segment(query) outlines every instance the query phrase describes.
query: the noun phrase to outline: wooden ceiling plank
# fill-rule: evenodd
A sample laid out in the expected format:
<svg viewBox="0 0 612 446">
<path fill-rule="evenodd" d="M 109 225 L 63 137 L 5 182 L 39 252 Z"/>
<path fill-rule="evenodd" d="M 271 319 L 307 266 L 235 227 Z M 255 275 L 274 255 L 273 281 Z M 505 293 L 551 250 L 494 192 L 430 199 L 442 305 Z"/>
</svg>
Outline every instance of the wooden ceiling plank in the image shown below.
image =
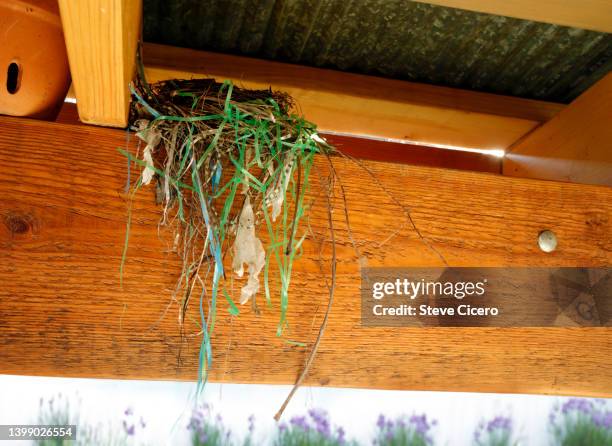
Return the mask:
<svg viewBox="0 0 612 446">
<path fill-rule="evenodd" d="M 415 0 L 424 3 L 473 11 L 559 25 L 608 33 L 612 33 L 612 3 L 608 0 Z"/>
<path fill-rule="evenodd" d="M 610 73 L 579 97 L 552 119 L 524 137 L 511 147 L 503 162 L 503 174 L 512 176 L 612 186 L 612 73 Z"/>
<path fill-rule="evenodd" d="M 59 5 L 73 83 L 80 118 L 84 123 L 116 127 L 127 127 L 130 96 L 128 84 L 134 74 L 136 49 L 141 27 L 142 7 L 142 0 L 89 0 L 85 1 L 59 0 Z"/>
<path fill-rule="evenodd" d="M 253 88 L 270 88 L 285 91 L 292 95 L 303 114 L 323 131 L 404 141 L 431 146 L 448 146 L 481 149 L 505 149 L 538 125 L 554 116 L 563 106 L 559 104 L 489 94 L 341 72 L 330 70 L 262 60 L 251 58 L 151 44 L 144 44 L 144 59 L 148 81 L 209 76 L 221 81 L 229 78 L 241 86 Z"/>
<path fill-rule="evenodd" d="M 162 318 L 181 266 L 158 227 L 161 211 L 155 204 L 153 185 L 136 194 L 123 290 L 119 284 L 119 268 L 127 218 L 126 161 L 116 147 L 136 151 L 136 141 L 119 130 L 0 117 L 0 315 L 1 373 L 16 374 L 145 379 L 196 379 L 199 337 L 181 337 L 174 307 Z M 440 265 L 440 260 L 401 218 L 403 210 L 386 195 L 390 192 L 411 214 L 421 232 L 452 266 L 609 266 L 612 260 L 612 188 L 526 179 L 445 169 L 364 162 L 388 191 L 383 191 L 362 167 L 338 157 L 334 162 L 346 190 L 353 235 L 360 243 L 360 250 L 368 266 L 417 266 Z M 313 385 L 400 389 L 533 393 L 612 396 L 612 333 L 606 328 L 362 328 L 359 320 L 360 272 L 342 212 L 334 212 L 339 259 L 336 297 L 328 328 L 306 383 Z M 307 348 L 287 344 L 275 335 L 279 308 L 265 309 L 259 318 L 245 306 L 234 319 L 220 305 L 213 341 L 212 381 L 291 384 L 303 366 Z M 306 239 L 301 257 L 294 265 L 289 311 L 290 339 L 312 343 L 327 295 L 319 263 L 321 246 L 328 261 L 327 214 L 319 199 L 311 208 L 310 227 L 322 240 Z M 559 240 L 558 250 L 547 255 L 539 250 L 536 239 L 541 229 L 554 229 Z M 325 175 L 327 162 L 319 158 L 313 170 Z M 321 192 L 319 181 L 311 182 L 310 193 L 313 198 Z M 187 324 L 185 334 L 197 333 L 199 327 Z"/>
</svg>

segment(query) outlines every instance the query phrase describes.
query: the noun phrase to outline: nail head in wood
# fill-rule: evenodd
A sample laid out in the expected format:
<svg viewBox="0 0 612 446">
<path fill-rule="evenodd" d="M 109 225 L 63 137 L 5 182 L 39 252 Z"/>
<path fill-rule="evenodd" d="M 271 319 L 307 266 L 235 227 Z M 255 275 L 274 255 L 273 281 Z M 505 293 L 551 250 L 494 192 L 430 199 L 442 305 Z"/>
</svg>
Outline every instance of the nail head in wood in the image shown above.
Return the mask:
<svg viewBox="0 0 612 446">
<path fill-rule="evenodd" d="M 557 239 L 556 235 L 553 231 L 549 230 L 545 230 L 540 232 L 538 238 L 538 244 L 541 250 L 548 253 L 552 252 L 556 249 L 557 245 Z"/>
</svg>

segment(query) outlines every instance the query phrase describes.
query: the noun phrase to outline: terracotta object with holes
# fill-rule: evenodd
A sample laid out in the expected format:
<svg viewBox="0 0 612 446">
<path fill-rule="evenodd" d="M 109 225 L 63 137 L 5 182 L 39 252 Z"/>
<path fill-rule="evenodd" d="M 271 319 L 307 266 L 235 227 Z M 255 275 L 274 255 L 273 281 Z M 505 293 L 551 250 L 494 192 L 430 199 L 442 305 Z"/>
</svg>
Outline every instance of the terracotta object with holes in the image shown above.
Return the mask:
<svg viewBox="0 0 612 446">
<path fill-rule="evenodd" d="M 63 102 L 70 84 L 70 75 L 59 12 L 56 0 L 0 0 L 0 114 L 35 117 L 43 119 L 54 119 Z"/>
</svg>

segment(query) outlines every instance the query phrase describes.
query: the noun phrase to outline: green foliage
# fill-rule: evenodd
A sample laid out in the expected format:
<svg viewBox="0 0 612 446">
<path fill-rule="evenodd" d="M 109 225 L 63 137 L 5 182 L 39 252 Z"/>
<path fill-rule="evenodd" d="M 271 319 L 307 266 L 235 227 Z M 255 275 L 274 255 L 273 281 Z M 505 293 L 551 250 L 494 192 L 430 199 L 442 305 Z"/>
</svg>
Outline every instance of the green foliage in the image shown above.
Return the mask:
<svg viewBox="0 0 612 446">
<path fill-rule="evenodd" d="M 377 446 L 428 446 L 434 444 L 430 431 L 437 424 L 437 420 L 429 420 L 425 414 L 408 417 L 400 417 L 394 420 L 386 418 L 381 414 L 378 419 L 376 425 L 377 429 L 374 442 Z"/>
<path fill-rule="evenodd" d="M 61 393 L 45 401 L 41 397 L 37 423 L 39 425 L 49 425 L 60 426 L 74 424 L 79 425 L 78 411 L 71 411 L 69 401 Z M 38 446 L 60 446 L 74 444 L 73 441 L 62 439 L 44 439 L 40 440 L 35 440 L 34 444 Z"/>
<path fill-rule="evenodd" d="M 306 416 L 298 416 L 291 418 L 290 423 L 281 423 L 278 427 L 276 435 L 272 441 L 273 446 L 327 446 L 356 445 L 356 443 L 346 441 L 343 427 L 332 427 L 330 420 L 326 412 L 321 410 L 310 410 Z"/>
<path fill-rule="evenodd" d="M 218 415 L 214 417 L 209 406 L 205 405 L 195 409 L 192 414 L 188 427 L 191 433 L 191 446 L 232 446 L 234 443 L 232 438 L 231 431 L 224 426 L 222 418 Z"/>
<path fill-rule="evenodd" d="M 62 426 L 71 425 L 76 425 L 76 440 L 71 440 L 58 438 L 35 440 L 33 443 L 37 446 L 124 446 L 129 444 L 129 435 L 125 428 L 121 429 L 108 423 L 108 424 L 99 423 L 94 425 L 83 422 L 80 418 L 79 413 L 80 409 L 79 404 L 74 405 L 69 402 L 68 398 L 61 393 L 45 401 L 41 398 L 36 424 L 40 425 Z"/>
<path fill-rule="evenodd" d="M 478 426 L 474 433 L 473 444 L 475 446 L 508 446 L 519 445 L 518 441 L 514 441 L 513 436 L 513 423 L 511 418 L 500 416 L 498 416 L 488 421 L 482 421 Z"/>
<path fill-rule="evenodd" d="M 557 446 L 612 446 L 612 411 L 607 409 L 604 400 L 592 400 L 577 398 L 571 398 L 553 410 L 550 416 L 550 428 L 553 438 L 552 445 Z"/>
</svg>

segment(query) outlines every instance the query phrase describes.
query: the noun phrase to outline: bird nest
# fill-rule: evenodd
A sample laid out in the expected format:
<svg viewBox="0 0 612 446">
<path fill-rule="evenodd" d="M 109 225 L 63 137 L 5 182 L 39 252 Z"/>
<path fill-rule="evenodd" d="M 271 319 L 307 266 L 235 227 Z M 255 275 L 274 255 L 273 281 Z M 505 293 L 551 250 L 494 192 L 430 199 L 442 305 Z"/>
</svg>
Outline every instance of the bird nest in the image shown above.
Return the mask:
<svg viewBox="0 0 612 446">
<path fill-rule="evenodd" d="M 183 263 L 173 296 L 180 306 L 179 323 L 183 324 L 189 303 L 194 299 L 198 301 L 202 334 L 199 380 L 204 383 L 212 358 L 210 338 L 214 325 L 218 300 L 226 299 L 231 314 L 239 314 L 238 304 L 250 302 L 257 312 L 256 296 L 263 295 L 267 303 L 271 304 L 271 271 L 279 271 L 274 280 L 280 283 L 278 335 L 285 329 L 293 262 L 299 254 L 306 234 L 300 232 L 299 226 L 306 214 L 305 197 L 315 154 L 330 154 L 334 149 L 317 135 L 316 126 L 294 113 L 294 103 L 287 94 L 268 90 L 249 90 L 236 87 L 230 82 L 218 83 L 211 79 L 165 81 L 149 85 L 141 80 L 132 85 L 133 103 L 129 122 L 145 146 L 136 155 L 123 151 L 130 160 L 142 166 L 141 174 L 132 189 L 133 193 L 144 185 L 155 184 L 158 204 L 164 208 L 160 224 L 172 229 L 172 247 Z M 231 268 L 236 277 L 245 277 L 238 296 L 232 296 L 229 278 L 232 273 L 225 270 L 224 262 L 229 252 L 231 259 Z M 264 230 L 266 244 L 258 236 Z"/>
</svg>

